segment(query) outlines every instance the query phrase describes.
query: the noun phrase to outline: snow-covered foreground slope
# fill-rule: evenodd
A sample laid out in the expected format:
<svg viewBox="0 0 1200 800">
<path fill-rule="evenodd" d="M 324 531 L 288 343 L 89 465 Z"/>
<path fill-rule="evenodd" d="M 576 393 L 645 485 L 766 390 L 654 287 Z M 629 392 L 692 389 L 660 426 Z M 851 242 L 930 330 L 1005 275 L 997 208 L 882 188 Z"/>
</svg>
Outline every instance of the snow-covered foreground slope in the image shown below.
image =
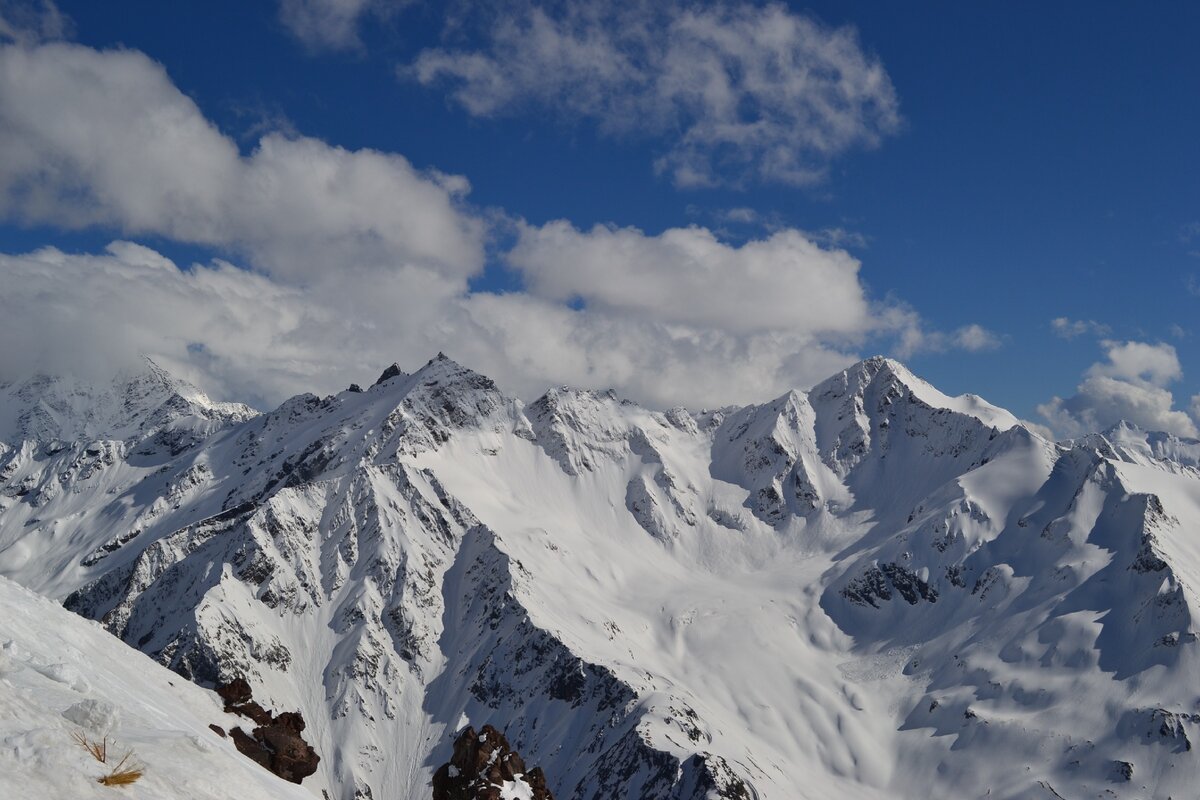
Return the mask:
<svg viewBox="0 0 1200 800">
<path fill-rule="evenodd" d="M 466 724 L 496 726 L 561 798 L 711 798 L 1187 796 L 1200 777 L 1190 749 L 1200 718 L 1194 613 L 1200 606 L 1200 486 L 1195 444 L 1125 428 L 1063 444 L 1047 442 L 977 396 L 947 397 L 892 361 L 871 358 L 811 389 L 756 406 L 712 412 L 650 411 L 605 393 L 556 389 L 529 405 L 505 396 L 486 378 L 440 356 L 411 376 L 393 367 L 367 391 L 294 398 L 270 414 L 209 424 L 195 409 L 174 418 L 196 441 L 166 448 L 136 418 L 109 439 L 69 442 L 23 438 L 0 445 L 0 572 L 63 602 L 181 674 L 203 683 L 245 676 L 272 707 L 302 709 L 323 762 L 305 786 L 337 798 L 425 799 L 433 770 L 448 760 L 454 733 Z"/>
<path fill-rule="evenodd" d="M 226 800 L 232 796 L 249 800 L 311 799 L 312 794 L 261 769 L 208 728 L 209 723 L 238 724 L 224 714 L 215 695 L 187 682 L 117 640 L 95 623 L 82 619 L 4 578 L 0 582 L 0 797 L 57 800 L 122 797 L 161 800 Z M 127 787 L 107 787 L 97 783 L 129 750 L 134 754 L 129 761 L 142 767 L 145 775 Z M 108 739 L 108 764 L 99 764 L 75 739 L 76 734 L 96 743 Z"/>
</svg>

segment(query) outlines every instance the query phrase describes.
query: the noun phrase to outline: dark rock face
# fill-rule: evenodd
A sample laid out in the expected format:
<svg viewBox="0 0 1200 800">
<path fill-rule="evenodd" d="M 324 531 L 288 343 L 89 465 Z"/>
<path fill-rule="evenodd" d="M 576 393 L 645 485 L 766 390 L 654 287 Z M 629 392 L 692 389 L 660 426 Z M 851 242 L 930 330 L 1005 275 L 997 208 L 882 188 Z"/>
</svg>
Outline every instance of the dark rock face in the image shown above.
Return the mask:
<svg viewBox="0 0 1200 800">
<path fill-rule="evenodd" d="M 849 601 L 858 605 L 867 605 L 878 608 L 878 601 L 891 601 L 894 589 L 909 605 L 916 605 L 920 600 L 935 604 L 939 596 L 937 590 L 913 572 L 895 563 L 882 563 L 868 569 L 861 575 L 850 581 L 840 593 Z"/>
<path fill-rule="evenodd" d="M 216 691 L 225 703 L 225 711 L 249 718 L 259 725 L 269 725 L 272 721 L 272 714 L 252 699 L 251 689 L 247 681 L 242 678 L 237 678 L 230 682 L 219 685 Z"/>
<path fill-rule="evenodd" d="M 533 800 L 553 800 L 553 796 L 547 787 L 544 774 L 539 766 L 527 771 L 521 757 L 511 749 L 507 739 L 491 725 L 485 725 L 478 735 L 471 726 L 464 730 L 455 742 L 452 759 L 438 769 L 433 778 L 433 800 L 500 800 L 506 784 L 523 785 L 529 789 Z"/>
<path fill-rule="evenodd" d="M 297 784 L 316 771 L 320 758 L 301 735 L 307 725 L 299 712 L 285 712 L 274 715 L 252 699 L 251 689 L 246 679 L 238 678 L 218 686 L 216 691 L 225 703 L 225 711 L 252 719 L 257 725 L 249 735 L 239 727 L 232 729 L 229 734 L 239 752 L 280 777 Z"/>
<path fill-rule="evenodd" d="M 392 363 L 380 376 L 373 385 L 374 386 L 378 385 L 390 379 L 402 376 L 405 374 L 400 368 L 397 363 Z"/>
</svg>

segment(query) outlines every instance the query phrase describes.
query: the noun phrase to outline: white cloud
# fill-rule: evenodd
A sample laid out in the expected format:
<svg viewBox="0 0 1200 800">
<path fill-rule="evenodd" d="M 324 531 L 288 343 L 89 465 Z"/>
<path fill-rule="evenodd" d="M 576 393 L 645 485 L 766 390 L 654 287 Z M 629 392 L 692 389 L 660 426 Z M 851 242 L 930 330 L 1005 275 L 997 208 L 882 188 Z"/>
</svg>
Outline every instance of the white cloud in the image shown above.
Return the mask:
<svg viewBox="0 0 1200 800">
<path fill-rule="evenodd" d="M 713 406 L 761 399 L 820 380 L 856 357 L 804 334 L 784 332 L 741 336 L 718 329 L 668 325 L 645 319 L 571 310 L 555 302 L 524 294 L 463 296 L 456 285 L 419 272 L 387 284 L 355 281 L 299 288 L 220 262 L 182 270 L 148 247 L 117 242 L 101 255 L 72 255 L 51 248 L 20 256 L 0 256 L 0 337 L 7 344 L 0 356 L 0 377 L 53 368 L 100 377 L 146 353 L 220 397 L 244 399 L 265 407 L 300 391 L 334 392 L 353 382 L 371 381 L 393 359 L 412 369 L 440 349 L 496 378 L 505 389 L 532 398 L 554 384 L 616 388 L 623 393 L 662 406 L 678 403 Z"/>
<path fill-rule="evenodd" d="M 922 353 L 939 353 L 951 350 L 961 350 L 969 352 L 982 352 L 997 349 L 1003 345 L 1003 340 L 999 335 L 977 324 L 969 324 L 949 332 L 927 330 L 922 326 L 916 312 L 897 310 L 891 313 L 894 320 L 893 327 L 900 333 L 901 339 L 896 353 L 903 358 Z"/>
<path fill-rule="evenodd" d="M 0 48 L 0 213 L 27 221 L 69 227 L 109 225 L 129 234 L 155 234 L 179 241 L 218 246 L 247 257 L 256 267 L 298 279 L 315 280 L 327 271 L 414 263 L 459 276 L 471 275 L 482 265 L 482 227 L 459 207 L 467 188 L 465 179 L 417 170 L 402 156 L 367 150 L 349 151 L 313 139 L 267 134 L 249 156 L 241 156 L 235 142 L 215 128 L 192 102 L 173 85 L 161 66 L 137 51 L 98 51 L 77 45 L 54 45 Z"/>
<path fill-rule="evenodd" d="M 38 369 L 107 372 L 145 351 L 220 397 L 270 405 L 297 391 L 331 391 L 372 378 L 393 359 L 414 368 L 440 349 L 494 377 L 506 388 L 528 398 L 557 383 L 605 387 L 657 404 L 720 405 L 766 398 L 819 380 L 855 359 L 859 348 L 875 342 L 980 348 L 990 335 L 973 325 L 950 334 L 926 331 L 918 314 L 897 302 L 871 300 L 859 277 L 858 259 L 797 230 L 777 230 L 766 238 L 734 246 L 700 226 L 649 234 L 630 228 L 514 224 L 518 242 L 507 260 L 526 277 L 528 291 L 497 295 L 468 293 L 468 280 L 483 266 L 489 216 L 465 204 L 466 179 L 415 168 L 400 155 L 365 150 L 349 151 L 314 139 L 269 133 L 246 155 L 173 85 L 162 67 L 136 51 L 97 51 L 72 44 L 0 46 L 0 216 L 65 228 L 96 228 L 209 246 L 227 259 L 181 268 L 151 249 L 123 241 L 98 254 L 67 254 L 51 248 L 0 259 L 0 377 Z"/>
<path fill-rule="evenodd" d="M 877 326 L 858 274 L 860 262 L 844 251 L 823 249 L 793 229 L 776 232 L 767 238 L 735 247 L 720 242 L 710 230 L 697 227 L 671 229 L 652 237 L 636 229 L 597 226 L 584 233 L 563 220 L 536 227 L 520 225 L 518 243 L 507 259 L 522 271 L 531 293 L 560 302 L 580 297 L 590 307 L 615 315 L 650 317 L 665 323 L 717 328 L 738 333 L 777 331 L 855 337 Z"/>
<path fill-rule="evenodd" d="M 954 347 L 971 352 L 980 352 L 999 348 L 1002 344 L 1000 339 L 997 335 L 977 324 L 971 324 L 958 329 L 951 334 L 951 340 Z"/>
<path fill-rule="evenodd" d="M 411 0 L 280 0 L 279 17 L 289 32 L 308 47 L 314 50 L 347 50 L 361 47 L 359 29 L 364 17 L 372 16 L 381 19 L 388 17 L 402 7 L 410 4 Z"/>
<path fill-rule="evenodd" d="M 1074 395 L 1065 399 L 1057 397 L 1038 407 L 1039 414 L 1062 436 L 1074 436 L 1105 429 L 1123 419 L 1145 429 L 1165 431 L 1194 438 L 1197 434 L 1197 426 L 1186 412 L 1174 409 L 1174 396 L 1167 386 L 1181 378 L 1183 373 L 1174 347 L 1168 344 L 1104 341 L 1107 361 L 1095 363 L 1086 372 Z"/>
<path fill-rule="evenodd" d="M 720 2 L 702 6 L 677 2 L 596 4 L 573 0 L 551 4 L 519 0 L 501 4 L 495 14 L 477 14 L 484 47 L 427 49 L 401 74 L 423 83 L 450 86 L 451 96 L 471 114 L 486 117 L 546 108 L 566 119 L 591 119 L 606 133 L 664 136 L 670 145 L 654 166 L 682 187 L 753 181 L 803 185 L 823 179 L 831 159 L 852 148 L 873 146 L 900 127 L 897 96 L 881 62 L 863 50 L 852 27 L 828 28 L 777 3 L 761 6 Z"/>
<path fill-rule="evenodd" d="M 1066 317 L 1059 317 L 1051 320 L 1051 327 L 1056 335 L 1069 340 L 1085 334 L 1101 337 L 1109 335 L 1110 329 L 1107 325 L 1091 320 L 1072 320 Z"/>
<path fill-rule="evenodd" d="M 1102 343 L 1109 361 L 1092 365 L 1086 373 L 1087 377 L 1109 377 L 1119 380 L 1148 383 L 1155 386 L 1164 386 L 1181 378 L 1183 373 L 1175 348 L 1165 343 L 1153 344 L 1138 342 L 1119 342 L 1107 340 Z"/>
<path fill-rule="evenodd" d="M 851 351 L 829 345 L 812 336 L 789 332 L 737 335 L 718 329 L 662 324 L 646 318 L 631 318 L 590 311 L 575 311 L 527 294 L 492 295 L 476 294 L 462 302 L 474 335 L 458 335 L 453 351 L 472 364 L 497 364 L 502 374 L 500 381 L 532 398 L 554 383 L 586 387 L 615 387 L 621 394 L 662 407 L 677 404 L 711 407 L 758 402 L 792 388 L 809 386 L 853 362 L 858 357 Z"/>
</svg>

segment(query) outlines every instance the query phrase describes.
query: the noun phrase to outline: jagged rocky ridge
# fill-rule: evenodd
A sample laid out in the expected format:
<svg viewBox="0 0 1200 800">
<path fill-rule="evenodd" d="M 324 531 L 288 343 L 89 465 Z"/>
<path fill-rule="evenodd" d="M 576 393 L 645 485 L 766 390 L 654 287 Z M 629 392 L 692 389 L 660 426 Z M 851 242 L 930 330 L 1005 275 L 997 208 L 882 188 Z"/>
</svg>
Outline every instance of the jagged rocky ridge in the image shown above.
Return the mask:
<svg viewBox="0 0 1200 800">
<path fill-rule="evenodd" d="M 369 390 L 293 398 L 271 413 L 247 418 L 199 403 L 172 412 L 167 428 L 190 432 L 179 441 L 157 442 L 160 422 L 91 426 L 85 441 L 41 440 L 38 425 L 10 425 L 0 449 L 0 572 L 52 596 L 190 679 L 212 686 L 242 675 L 271 708 L 300 708 L 322 761 L 308 784 L 336 798 L 428 798 L 434 769 L 450 760 L 453 734 L 469 725 L 503 728 L 525 760 L 542 766 L 556 798 L 749 798 L 937 796 L 1184 795 L 1200 774 L 1190 752 L 1198 711 L 1194 585 L 1200 573 L 1198 444 L 1124 427 L 1073 442 L 1049 443 L 979 397 L 946 397 L 891 360 L 869 359 L 815 387 L 759 406 L 708 412 L 650 411 L 602 392 L 555 389 L 526 407 L 484 377 L 441 356 L 410 376 L 394 365 Z M 26 406 L 38 407 L 41 380 L 4 389 Z M 139 393 L 127 408 L 162 408 Z"/>
</svg>

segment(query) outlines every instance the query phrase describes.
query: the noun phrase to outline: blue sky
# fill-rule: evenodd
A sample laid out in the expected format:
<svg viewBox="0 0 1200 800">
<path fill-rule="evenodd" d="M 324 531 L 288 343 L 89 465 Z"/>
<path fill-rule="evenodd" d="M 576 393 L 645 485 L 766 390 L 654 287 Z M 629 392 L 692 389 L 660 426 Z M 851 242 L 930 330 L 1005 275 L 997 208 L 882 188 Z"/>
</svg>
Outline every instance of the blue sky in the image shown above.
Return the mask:
<svg viewBox="0 0 1200 800">
<path fill-rule="evenodd" d="M 405 72 L 425 52 L 497 54 L 473 4 L 347 2 L 348 35 L 335 42 L 296 28 L 296 8 L 338 4 L 333 0 L 251 4 L 214 0 L 204 3 L 58 3 L 65 29 L 17 36 L 28 49 L 60 37 L 78 49 L 139 51 L 164 67 L 171 83 L 250 159 L 266 131 L 310 137 L 331 147 L 399 154 L 414 165 L 467 178 L 469 216 L 483 221 L 485 255 L 467 280 L 471 292 L 531 293 L 577 309 L 620 303 L 586 282 L 550 292 L 552 264 L 513 267 L 514 222 L 537 228 L 564 219 L 582 233 L 598 224 L 635 227 L 649 236 L 697 225 L 731 248 L 794 228 L 825 249 L 844 248 L 862 264 L 858 274 L 866 300 L 919 314 L 926 345 L 906 348 L 897 329 L 859 325 L 849 339 L 820 327 L 822 344 L 843 356 L 894 353 L 946 392 L 975 392 L 1032 420 L 1047 422 L 1036 409 L 1055 395 L 1075 399 L 1075 417 L 1101 425 L 1114 413 L 1112 391 L 1099 398 L 1075 388 L 1088 376 L 1129 384 L 1130 409 L 1192 433 L 1181 417 L 1163 417 L 1162 391 L 1183 411 L 1200 388 L 1197 352 L 1200 255 L 1200 50 L 1193 45 L 1200 5 L 1171 2 L 1136 11 L 1119 3 L 929 3 L 920 5 L 852 2 L 789 4 L 786 16 L 815 22 L 823 36 L 853 28 L 863 57 L 886 72 L 900 120 L 873 125 L 878 145 L 856 140 L 816 159 L 818 178 L 780 182 L 763 176 L 761 153 L 731 167 L 714 161 L 710 187 L 687 186 L 654 162 L 677 152 L 681 128 L 696 121 L 673 118 L 660 126 L 610 125 L 615 99 L 581 112 L 570 99 L 530 84 L 489 113 L 473 113 L 457 98 L 454 75 L 424 82 Z M 15 255 L 50 244 L 73 253 L 99 254 L 115 238 L 139 242 L 185 266 L 221 258 L 250 271 L 278 274 L 240 239 L 176 234 L 171 226 L 135 225 L 117 213 L 87 221 L 48 212 L 31 219 L 10 199 L 0 231 L 0 252 Z M 230 365 L 209 380 L 229 392 L 269 399 L 295 384 L 248 385 L 245 370 Z M 760 389 L 813 378 L 838 358 L 823 356 L 783 370 L 773 361 Z M 675 399 L 612 367 L 585 373 L 651 402 Z M 512 379 L 518 390 L 558 376 L 552 361 Z M 988 333 L 986 346 L 959 348 L 951 340 L 968 325 Z M 31 19 L 50 5 L 6 3 L 9 18 Z M 729 320 L 715 312 L 683 323 L 729 331 Z M 1169 344 L 1176 363 L 1160 369 L 1139 358 L 1161 357 Z M 619 93 L 625 84 L 585 85 L 578 90 Z M 513 19 L 539 4 L 512 3 Z M 1129 341 L 1151 348 L 1112 352 Z M 454 13 L 466 20 L 458 30 L 447 26 Z M 709 400 L 708 388 L 680 398 Z M 180 364 L 201 379 L 203 364 Z M 560 380 L 580 382 L 580 375 L 566 369 Z M 761 3 L 721 6 L 762 11 Z M 296 365 L 322 363 L 291 354 Z M 734 337 L 753 336 L 733 324 Z"/>
</svg>

